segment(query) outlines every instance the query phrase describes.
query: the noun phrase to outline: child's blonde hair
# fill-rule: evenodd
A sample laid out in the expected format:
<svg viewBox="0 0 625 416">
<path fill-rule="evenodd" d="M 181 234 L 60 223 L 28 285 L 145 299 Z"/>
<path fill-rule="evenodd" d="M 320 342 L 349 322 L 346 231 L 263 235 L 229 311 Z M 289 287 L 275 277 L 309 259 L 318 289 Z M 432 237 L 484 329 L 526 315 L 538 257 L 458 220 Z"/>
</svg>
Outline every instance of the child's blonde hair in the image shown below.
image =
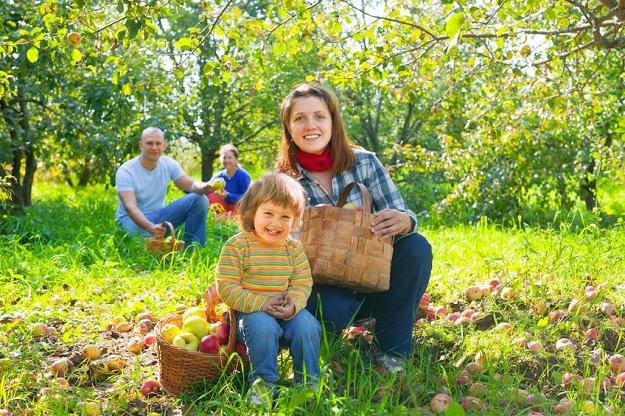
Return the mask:
<svg viewBox="0 0 625 416">
<path fill-rule="evenodd" d="M 247 231 L 252 231 L 254 228 L 254 217 L 257 209 L 262 203 L 269 202 L 293 210 L 295 214 L 295 227 L 297 227 L 302 218 L 307 199 L 307 195 L 305 191 L 298 181 L 285 174 L 279 173 L 270 173 L 264 175 L 257 180 L 253 182 L 245 194 L 238 203 L 238 211 L 242 228 Z"/>
</svg>

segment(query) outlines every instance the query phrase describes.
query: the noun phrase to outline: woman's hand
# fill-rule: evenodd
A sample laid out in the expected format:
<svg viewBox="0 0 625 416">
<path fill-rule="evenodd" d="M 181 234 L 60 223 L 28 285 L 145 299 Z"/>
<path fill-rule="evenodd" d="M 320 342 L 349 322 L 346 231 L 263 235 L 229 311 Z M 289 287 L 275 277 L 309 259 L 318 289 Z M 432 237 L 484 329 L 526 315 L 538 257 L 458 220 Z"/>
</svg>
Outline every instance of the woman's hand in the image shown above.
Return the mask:
<svg viewBox="0 0 625 416">
<path fill-rule="evenodd" d="M 380 239 L 384 239 L 392 237 L 396 235 L 408 232 L 412 226 L 412 222 L 408 214 L 394 209 L 387 208 L 374 213 L 374 218 L 371 224 L 371 232 Z"/>
</svg>

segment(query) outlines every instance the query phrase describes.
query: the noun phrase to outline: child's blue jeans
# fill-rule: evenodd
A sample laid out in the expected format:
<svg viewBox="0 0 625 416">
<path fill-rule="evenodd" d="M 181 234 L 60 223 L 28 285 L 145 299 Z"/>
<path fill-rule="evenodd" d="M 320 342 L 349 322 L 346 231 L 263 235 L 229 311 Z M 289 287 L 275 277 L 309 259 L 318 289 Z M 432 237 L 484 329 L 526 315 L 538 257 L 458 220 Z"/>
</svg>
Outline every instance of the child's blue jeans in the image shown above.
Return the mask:
<svg viewBox="0 0 625 416">
<path fill-rule="evenodd" d="M 248 376 L 250 383 L 259 377 L 267 382 L 274 384 L 278 381 L 277 358 L 281 345 L 288 346 L 293 362 L 295 381 L 299 383 L 317 383 L 319 378 L 319 359 L 321 328 L 320 324 L 308 310 L 303 309 L 289 320 L 278 319 L 264 312 L 242 313 L 237 311 L 237 339 L 246 344 L 252 368 Z"/>
</svg>

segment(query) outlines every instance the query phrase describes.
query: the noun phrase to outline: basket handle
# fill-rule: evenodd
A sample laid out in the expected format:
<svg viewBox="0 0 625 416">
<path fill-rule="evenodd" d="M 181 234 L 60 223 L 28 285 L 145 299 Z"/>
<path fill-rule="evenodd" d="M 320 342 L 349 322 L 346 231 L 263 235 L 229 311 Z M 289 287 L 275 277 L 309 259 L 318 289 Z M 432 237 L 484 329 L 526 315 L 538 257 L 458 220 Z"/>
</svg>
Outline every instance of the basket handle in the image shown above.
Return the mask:
<svg viewBox="0 0 625 416">
<path fill-rule="evenodd" d="M 359 190 L 362 195 L 364 203 L 363 207 L 365 212 L 371 213 L 371 201 L 369 192 L 363 184 L 355 182 L 352 182 L 345 187 L 342 191 L 339 197 L 339 201 L 338 202 L 337 207 L 343 207 L 345 204 L 348 196 L 352 189 L 357 186 Z"/>
<path fill-rule="evenodd" d="M 175 230 L 172 223 L 168 221 L 165 221 L 160 224 L 163 225 L 169 230 L 170 234 L 174 239 L 175 237 Z"/>
</svg>

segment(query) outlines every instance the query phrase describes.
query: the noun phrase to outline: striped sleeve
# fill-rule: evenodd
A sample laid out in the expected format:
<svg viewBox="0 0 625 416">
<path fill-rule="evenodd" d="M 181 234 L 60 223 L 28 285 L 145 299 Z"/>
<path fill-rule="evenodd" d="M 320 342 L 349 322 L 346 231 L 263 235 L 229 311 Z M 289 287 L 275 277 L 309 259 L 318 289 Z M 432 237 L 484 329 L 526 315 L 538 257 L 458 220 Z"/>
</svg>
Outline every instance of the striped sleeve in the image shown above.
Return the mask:
<svg viewBox="0 0 625 416">
<path fill-rule="evenodd" d="M 218 294 L 224 303 L 234 310 L 246 313 L 260 311 L 265 301 L 265 296 L 255 294 L 243 287 L 242 280 L 246 247 L 245 241 L 236 236 L 227 241 L 222 249 L 216 269 L 216 278 Z"/>
<path fill-rule="evenodd" d="M 311 293 L 312 283 L 312 278 L 310 266 L 302 245 L 298 240 L 291 239 L 288 246 L 290 254 L 293 260 L 293 273 L 289 281 L 288 294 L 296 305 L 296 313 L 306 307 L 307 301 Z"/>
</svg>

